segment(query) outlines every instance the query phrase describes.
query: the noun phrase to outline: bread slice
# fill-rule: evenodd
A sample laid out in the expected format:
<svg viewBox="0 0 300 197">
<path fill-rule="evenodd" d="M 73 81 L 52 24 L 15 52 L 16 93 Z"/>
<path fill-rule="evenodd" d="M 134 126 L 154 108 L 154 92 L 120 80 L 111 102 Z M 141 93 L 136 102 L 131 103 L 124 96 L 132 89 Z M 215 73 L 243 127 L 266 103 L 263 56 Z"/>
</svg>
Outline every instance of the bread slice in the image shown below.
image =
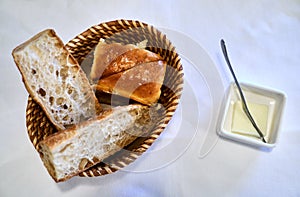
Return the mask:
<svg viewBox="0 0 300 197">
<path fill-rule="evenodd" d="M 90 76 L 93 81 L 97 81 L 107 70 L 110 70 L 109 65 L 119 56 L 126 52 L 136 48 L 136 46 L 130 44 L 128 45 L 123 45 L 119 43 L 116 43 L 108 44 L 104 42 L 106 41 L 100 40 L 95 49 L 94 53 L 94 57 L 93 64 L 91 70 Z"/>
<path fill-rule="evenodd" d="M 12 54 L 15 62 L 22 76 L 26 88 L 31 96 L 42 108 L 45 112 L 47 116 L 57 129 L 65 129 L 67 125 L 76 124 L 98 114 L 101 108 L 85 74 L 81 69 L 77 62 L 68 51 L 61 40 L 52 29 L 48 29 L 39 33 L 13 50 Z"/>
<path fill-rule="evenodd" d="M 84 171 L 90 167 L 98 163 L 107 157 L 117 152 L 130 143 L 139 136 L 148 131 L 152 125 L 150 120 L 149 107 L 138 105 L 119 106 L 105 112 L 97 117 L 67 129 L 54 134 L 39 143 L 39 151 L 45 166 L 50 174 L 56 182 L 64 181 Z"/>
<path fill-rule="evenodd" d="M 90 75 L 92 80 L 95 81 L 101 78 L 105 78 L 106 77 L 131 68 L 139 64 L 144 63 L 162 60 L 162 57 L 157 54 L 150 51 L 144 49 L 132 44 L 124 45 L 117 43 L 107 44 L 101 40 L 96 47 L 94 54 L 94 59 Z"/>
<path fill-rule="evenodd" d="M 151 105 L 156 102 L 159 98 L 161 93 L 161 87 L 163 83 L 166 70 L 166 62 L 162 61 L 157 61 L 155 62 L 143 63 L 125 71 L 115 74 L 99 80 L 97 85 L 92 86 L 98 91 L 102 91 L 107 93 L 114 94 L 129 98 L 146 105 Z"/>
</svg>

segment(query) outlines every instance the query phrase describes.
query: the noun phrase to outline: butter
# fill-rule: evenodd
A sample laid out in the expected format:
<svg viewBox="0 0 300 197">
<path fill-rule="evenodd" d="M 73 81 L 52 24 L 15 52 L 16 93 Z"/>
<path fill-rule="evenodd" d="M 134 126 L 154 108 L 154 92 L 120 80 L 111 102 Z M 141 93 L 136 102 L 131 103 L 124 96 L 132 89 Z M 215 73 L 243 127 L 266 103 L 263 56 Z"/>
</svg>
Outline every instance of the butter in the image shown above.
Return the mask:
<svg viewBox="0 0 300 197">
<path fill-rule="evenodd" d="M 231 130 L 234 133 L 256 138 L 259 138 L 259 135 L 255 129 L 247 116 L 243 110 L 241 101 L 235 101 L 233 105 L 233 117 L 232 121 Z M 260 129 L 264 136 L 268 135 L 267 134 L 268 126 L 268 120 L 269 108 L 268 106 L 264 104 L 260 104 L 251 102 L 247 102 L 247 105 L 250 112 L 257 125 Z"/>
<path fill-rule="evenodd" d="M 280 121 L 285 102 L 285 95 L 277 91 L 247 84 L 240 84 L 247 102 L 247 105 L 251 114 L 264 136 L 266 143 L 264 143 L 243 110 L 241 99 L 235 83 L 231 83 L 225 98 L 226 99 L 221 109 L 218 133 L 220 136 L 253 146 L 271 148 L 275 147 L 277 141 L 279 129 Z"/>
</svg>

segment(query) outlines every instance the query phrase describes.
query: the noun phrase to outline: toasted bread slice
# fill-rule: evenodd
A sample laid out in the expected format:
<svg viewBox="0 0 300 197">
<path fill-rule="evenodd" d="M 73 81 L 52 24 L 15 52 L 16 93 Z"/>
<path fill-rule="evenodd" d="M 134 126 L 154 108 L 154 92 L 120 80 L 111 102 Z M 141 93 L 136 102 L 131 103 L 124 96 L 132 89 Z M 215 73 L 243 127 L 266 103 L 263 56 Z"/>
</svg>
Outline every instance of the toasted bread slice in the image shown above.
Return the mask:
<svg viewBox="0 0 300 197">
<path fill-rule="evenodd" d="M 166 69 L 166 62 L 160 60 L 155 62 L 143 63 L 125 71 L 115 74 L 99 80 L 97 85 L 93 86 L 96 90 L 118 95 L 132 99 L 143 104 L 150 105 L 156 102 L 159 98 L 161 93 L 160 89 L 163 83 Z"/>
<path fill-rule="evenodd" d="M 90 75 L 92 80 L 95 81 L 101 78 L 105 78 L 106 77 L 131 68 L 142 63 L 144 63 L 161 60 L 163 59 L 159 55 L 145 49 L 139 48 L 135 45 L 130 44 L 126 45 L 122 45 L 118 43 L 107 44 L 103 42 L 99 42 L 99 43 L 96 47 L 94 54 L 94 59 Z"/>
<path fill-rule="evenodd" d="M 154 62 L 155 61 L 162 60 L 162 59 L 159 55 L 147 50 L 143 49 L 133 49 L 131 50 L 126 52 L 120 55 L 113 61 L 110 64 L 104 71 L 101 77 L 102 78 L 127 70 L 133 67 L 142 63 Z"/>
<path fill-rule="evenodd" d="M 65 129 L 67 125 L 76 124 L 82 121 L 90 118 L 98 114 L 101 108 L 85 74 L 81 69 L 77 62 L 65 47 L 63 43 L 53 30 L 48 29 L 39 33 L 13 50 L 12 54 L 15 62 L 22 76 L 23 81 L 27 90 L 31 96 L 41 107 L 45 112 L 47 116 L 57 129 Z"/>
<path fill-rule="evenodd" d="M 103 41 L 100 41 L 97 45 L 94 52 L 94 57 L 93 64 L 91 70 L 90 76 L 93 81 L 97 81 L 102 76 L 105 71 L 105 73 L 112 68 L 108 67 L 113 61 L 117 59 L 117 57 L 121 55 L 127 51 L 129 51 L 136 48 L 136 46 L 132 45 L 123 45 L 119 43 L 116 43 L 108 44 Z"/>
</svg>

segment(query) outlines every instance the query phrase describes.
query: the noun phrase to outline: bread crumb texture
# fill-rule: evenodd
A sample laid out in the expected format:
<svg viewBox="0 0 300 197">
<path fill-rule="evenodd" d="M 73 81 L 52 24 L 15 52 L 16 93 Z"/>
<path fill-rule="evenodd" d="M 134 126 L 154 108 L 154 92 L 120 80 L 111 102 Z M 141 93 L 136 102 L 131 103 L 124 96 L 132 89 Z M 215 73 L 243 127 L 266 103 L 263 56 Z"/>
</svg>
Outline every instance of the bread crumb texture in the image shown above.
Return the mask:
<svg viewBox="0 0 300 197">
<path fill-rule="evenodd" d="M 72 137 L 68 136 L 68 140 L 62 140 L 61 143 L 57 143 L 53 146 L 53 141 L 50 137 L 40 144 L 40 153 L 42 153 L 42 158 L 46 167 L 53 178 L 57 181 L 62 181 L 73 176 L 87 168 L 87 163 L 97 163 L 116 151 L 121 149 L 124 145 L 122 141 L 129 138 L 125 136 L 131 135 L 128 132 L 129 130 L 132 135 L 136 132 L 141 132 L 141 129 L 137 129 L 142 126 L 142 125 L 137 122 L 138 119 L 142 118 L 141 107 L 133 107 L 130 111 L 128 106 L 124 107 L 117 107 L 114 112 L 97 120 L 92 120 L 88 123 L 83 124 L 65 131 L 64 133 L 68 132 L 72 133 Z M 73 132 L 75 128 L 76 132 Z M 61 135 L 65 135 L 62 132 Z"/>
<path fill-rule="evenodd" d="M 15 61 L 16 61 L 22 74 L 27 87 L 32 92 L 37 95 L 38 99 L 42 101 L 43 105 L 48 113 L 55 122 L 62 125 L 67 125 L 79 123 L 83 119 L 87 119 L 95 114 L 95 101 L 91 94 L 92 92 L 82 71 L 77 63 L 65 48 L 62 42 L 58 37 L 51 35 L 50 31 L 46 31 L 40 34 L 37 38 L 15 51 L 14 52 Z"/>
</svg>

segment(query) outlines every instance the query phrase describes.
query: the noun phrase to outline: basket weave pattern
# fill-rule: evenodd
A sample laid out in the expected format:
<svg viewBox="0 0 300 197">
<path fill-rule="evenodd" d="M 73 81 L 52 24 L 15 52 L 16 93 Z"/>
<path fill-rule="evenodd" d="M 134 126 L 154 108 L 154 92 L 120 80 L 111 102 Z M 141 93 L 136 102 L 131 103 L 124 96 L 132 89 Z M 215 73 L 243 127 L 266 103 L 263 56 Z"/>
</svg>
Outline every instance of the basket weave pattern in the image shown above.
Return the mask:
<svg viewBox="0 0 300 197">
<path fill-rule="evenodd" d="M 179 57 L 171 43 L 166 36 L 152 26 L 138 21 L 126 20 L 118 20 L 104 23 L 91 27 L 67 43 L 66 47 L 78 62 L 80 64 L 88 56 L 98 43 L 101 37 L 108 42 L 117 42 L 125 44 L 135 44 L 147 39 L 147 49 L 160 55 L 167 63 L 167 67 L 164 84 L 162 88 L 162 93 L 159 101 L 165 108 L 165 115 L 161 117 L 151 131 L 149 136 L 145 137 L 140 137 L 124 149 L 100 163 L 91 167 L 87 170 L 78 176 L 90 177 L 99 176 L 112 173 L 128 165 L 136 159 L 149 148 L 158 137 L 167 125 L 174 113 L 179 102 L 183 86 L 183 70 Z M 36 149 L 39 142 L 57 131 L 37 103 L 29 96 L 26 112 L 26 122 L 28 133 L 30 140 Z"/>
</svg>

